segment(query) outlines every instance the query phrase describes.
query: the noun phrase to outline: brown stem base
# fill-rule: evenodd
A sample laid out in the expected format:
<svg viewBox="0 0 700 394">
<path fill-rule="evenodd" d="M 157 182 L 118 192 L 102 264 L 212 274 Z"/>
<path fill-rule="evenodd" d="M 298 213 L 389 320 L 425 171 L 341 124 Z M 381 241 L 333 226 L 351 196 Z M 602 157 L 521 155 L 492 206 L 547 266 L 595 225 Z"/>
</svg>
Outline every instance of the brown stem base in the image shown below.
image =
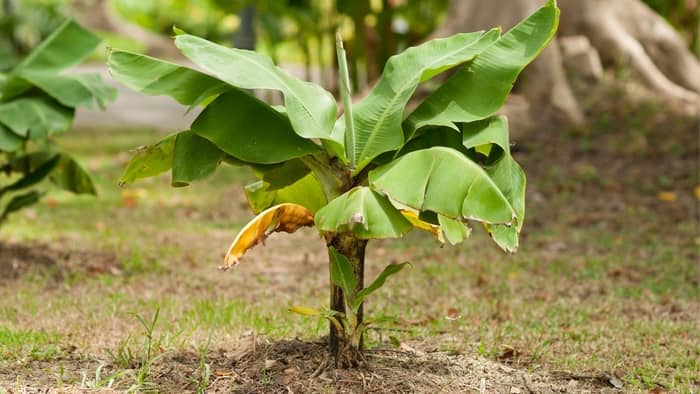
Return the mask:
<svg viewBox="0 0 700 394">
<path fill-rule="evenodd" d="M 356 346 L 350 341 L 349 332 L 345 333 L 339 331 L 332 323 L 330 326 L 329 345 L 329 350 L 331 354 L 335 359 L 336 368 L 352 368 L 361 366 L 365 364 L 365 360 L 362 354 L 363 340 L 361 336 Z M 327 246 L 335 248 L 338 252 L 345 256 L 352 263 L 355 276 L 357 280 L 357 290 L 364 288 L 364 258 L 367 241 L 356 238 L 353 234 L 343 233 L 327 234 Z M 343 290 L 331 282 L 330 304 L 332 310 L 342 313 L 346 313 Z M 363 307 L 360 306 L 357 317 L 358 324 L 362 322 L 363 318 Z M 346 330 L 351 329 L 346 326 Z"/>
</svg>

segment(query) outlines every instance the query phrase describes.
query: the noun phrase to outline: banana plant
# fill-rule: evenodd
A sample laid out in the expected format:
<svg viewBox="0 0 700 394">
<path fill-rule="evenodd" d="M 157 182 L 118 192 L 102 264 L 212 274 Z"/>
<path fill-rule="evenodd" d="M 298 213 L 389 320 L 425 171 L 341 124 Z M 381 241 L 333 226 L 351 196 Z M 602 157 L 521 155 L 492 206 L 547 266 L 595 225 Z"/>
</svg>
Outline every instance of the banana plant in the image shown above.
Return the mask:
<svg viewBox="0 0 700 394">
<path fill-rule="evenodd" d="M 225 257 L 223 269 L 235 266 L 247 251 L 275 231 L 292 232 L 303 226 L 314 226 L 324 238 L 329 252 L 330 304 L 328 311 L 296 306 L 291 311 L 324 317 L 331 321 L 329 347 L 338 367 L 352 367 L 362 363 L 363 300 L 405 265 L 389 266 L 368 288 L 364 286 L 365 250 L 368 240 L 401 237 L 414 228 L 427 231 L 443 243 L 458 244 L 470 235 L 469 223 L 480 223 L 500 248 L 515 253 L 525 214 L 525 175 L 510 153 L 507 118 L 497 115 L 519 73 L 548 45 L 558 27 L 559 13 L 555 0 L 548 0 L 545 5 L 505 34 L 497 29 L 432 40 L 391 57 L 376 84 L 366 97 L 354 103 L 351 99 L 344 49 L 338 45 L 343 111 L 338 117 L 335 99 L 321 87 L 292 77 L 260 53 L 228 48 L 182 32 L 174 38 L 176 47 L 204 72 L 126 51 L 113 51 L 108 61 L 112 75 L 130 88 L 152 95 L 166 95 L 191 108 L 204 107 L 189 129 L 173 133 L 155 144 L 137 149 L 122 178 L 123 184 L 171 170 L 172 186 L 184 186 L 210 175 L 223 163 L 251 167 L 259 180 L 244 187 L 247 199 L 256 216 L 238 234 Z M 411 111 L 406 108 L 419 84 L 455 67 L 457 71 Z M 276 90 L 283 94 L 284 106 L 271 106 L 254 97 L 250 89 Z"/>
<path fill-rule="evenodd" d="M 37 202 L 44 193 L 34 186 L 47 177 L 59 188 L 78 194 L 95 194 L 96 190 L 90 177 L 74 158 L 59 151 L 53 142 L 53 137 L 67 131 L 72 123 L 76 107 L 102 107 L 116 98 L 116 90 L 103 82 L 99 74 L 59 74 L 64 70 L 81 62 L 99 45 L 100 39 L 72 20 L 67 20 L 6 74 L 0 73 L 0 172 L 5 175 L 0 180 L 0 224 L 11 213 Z"/>
</svg>

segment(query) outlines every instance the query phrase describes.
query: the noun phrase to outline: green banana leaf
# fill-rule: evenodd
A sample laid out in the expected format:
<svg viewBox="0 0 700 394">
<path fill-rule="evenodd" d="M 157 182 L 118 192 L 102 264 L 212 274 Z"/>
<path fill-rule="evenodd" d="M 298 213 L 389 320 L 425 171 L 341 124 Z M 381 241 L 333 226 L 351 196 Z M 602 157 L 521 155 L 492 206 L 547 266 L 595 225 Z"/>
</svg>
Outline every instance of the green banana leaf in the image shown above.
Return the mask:
<svg viewBox="0 0 700 394">
<path fill-rule="evenodd" d="M 34 73 L 58 75 L 64 69 L 77 65 L 90 55 L 99 44 L 101 40 L 79 24 L 72 20 L 68 20 L 57 29 L 38 46 L 14 68 L 0 90 L 0 99 L 5 100 L 17 96 L 31 88 L 31 84 L 22 77 Z"/>
<path fill-rule="evenodd" d="M 229 89 L 229 85 L 215 78 L 195 70 L 172 63 L 153 58 L 148 56 L 124 51 L 114 51 L 109 55 L 108 64 L 111 75 L 117 80 L 134 90 L 150 95 L 167 95 L 184 105 L 195 106 Z"/>
<path fill-rule="evenodd" d="M 450 244 L 455 245 L 462 242 L 470 236 L 471 230 L 467 225 L 460 220 L 450 218 L 446 216 L 442 215 L 438 215 L 438 220 L 440 227 L 444 234 L 446 238 Z"/>
<path fill-rule="evenodd" d="M 330 260 L 330 276 L 331 280 L 334 284 L 342 289 L 347 303 L 354 298 L 353 295 L 355 294 L 357 285 L 357 279 L 355 276 L 353 266 L 346 256 L 343 255 L 332 246 L 328 248 Z"/>
<path fill-rule="evenodd" d="M 27 97 L 21 98 L 4 103 L 0 103 L 0 123 L 8 128 L 17 135 L 21 137 L 37 140 L 58 133 L 66 131 L 70 126 L 73 119 L 74 109 L 62 106 L 44 97 Z"/>
<path fill-rule="evenodd" d="M 329 138 L 336 116 L 336 104 L 332 95 L 319 86 L 309 82 L 298 80 L 273 64 L 270 58 L 262 54 L 246 50 L 228 48 L 195 36 L 183 34 L 175 37 L 175 44 L 186 57 L 218 78 L 236 87 L 244 89 L 269 89 L 281 91 L 285 99 L 285 105 L 295 132 L 300 136 L 306 138 Z"/>
<path fill-rule="evenodd" d="M 431 125 L 452 125 L 456 122 L 470 122 L 487 118 L 496 112 L 503 104 L 520 72 L 549 44 L 557 29 L 559 20 L 559 11 L 554 0 L 549 0 L 546 5 L 518 24 L 485 50 L 468 66 L 459 71 L 415 109 L 406 120 L 403 125 L 406 140 L 413 138 L 419 129 Z"/>
<path fill-rule="evenodd" d="M 120 187 L 130 184 L 139 179 L 155 176 L 171 169 L 173 161 L 173 154 L 177 133 L 170 135 L 158 142 L 152 145 L 139 147 L 135 149 L 131 158 L 127 164 L 125 171 L 119 182 Z"/>
<path fill-rule="evenodd" d="M 187 186 L 192 182 L 207 177 L 215 171 L 223 159 L 224 153 L 215 144 L 191 131 L 182 131 L 176 135 L 173 151 L 172 162 L 172 185 L 178 187 Z"/>
<path fill-rule="evenodd" d="M 394 207 L 386 197 L 368 187 L 356 187 L 331 201 L 324 207 L 317 212 L 315 217 L 316 227 L 323 232 L 352 232 L 361 239 L 399 238 L 412 229 L 411 223 Z"/>
<path fill-rule="evenodd" d="M 379 80 L 367 97 L 354 106 L 354 115 L 355 135 L 353 139 L 355 146 L 346 148 L 356 165 L 355 174 L 361 170 L 379 154 L 399 148 L 404 141 L 401 125 L 405 106 L 415 91 L 419 83 L 427 80 L 444 71 L 461 64 L 471 61 L 498 39 L 499 29 L 494 29 L 486 33 L 481 32 L 457 34 L 448 38 L 432 40 L 419 46 L 411 48 L 389 59 Z"/>
<path fill-rule="evenodd" d="M 322 188 L 318 180 L 310 173 L 288 186 L 277 189 L 270 189 L 269 185 L 263 181 L 258 181 L 248 185 L 245 188 L 246 197 L 254 213 L 259 213 L 272 206 L 284 203 L 293 203 L 301 205 L 313 212 L 317 212 L 321 208 L 326 205 L 326 199 Z"/>
<path fill-rule="evenodd" d="M 19 75 L 24 79 L 54 98 L 60 103 L 65 106 L 72 107 L 99 108 L 104 109 L 107 103 L 114 101 L 117 96 L 117 90 L 104 82 L 99 74 L 91 73 L 73 75 L 59 76 L 49 72 L 26 72 L 22 71 Z"/>
<path fill-rule="evenodd" d="M 96 188 L 90 176 L 74 158 L 65 154 L 61 154 L 59 160 L 49 177 L 52 183 L 64 190 L 77 194 L 86 194 L 97 195 Z"/>
<path fill-rule="evenodd" d="M 24 174 L 21 178 L 10 184 L 0 188 L 0 198 L 7 193 L 21 190 L 35 185 L 47 177 L 55 168 L 61 158 L 61 154 L 56 154 L 51 156 L 45 161 L 42 162 Z"/>
<path fill-rule="evenodd" d="M 406 267 L 410 267 L 412 265 L 408 262 L 404 262 L 400 263 L 391 263 L 380 273 L 370 285 L 358 291 L 351 306 L 356 313 L 364 299 L 383 286 L 386 281 L 389 277 L 398 273 Z"/>
<path fill-rule="evenodd" d="M 474 148 L 476 151 L 493 160 L 500 158 L 502 153 L 510 155 L 509 137 L 508 128 L 508 119 L 504 116 L 494 116 L 479 121 L 468 123 L 462 125 L 462 144 L 467 148 Z M 493 145 L 498 148 L 494 149 Z"/>
<path fill-rule="evenodd" d="M 515 160 L 509 155 L 505 155 L 497 163 L 492 166 L 486 167 L 486 171 L 506 197 L 516 212 L 517 218 L 516 223 L 510 226 L 506 226 L 502 224 L 494 224 L 484 223 L 485 227 L 494 241 L 505 251 L 512 253 L 516 251 L 519 245 L 519 236 L 525 217 L 525 196 L 526 180 L 525 173 Z"/>
<path fill-rule="evenodd" d="M 9 214 L 17 211 L 23 208 L 34 204 L 38 202 L 43 195 L 44 194 L 37 191 L 30 191 L 20 195 L 15 195 L 7 204 L 2 211 L 0 215 L 0 222 L 4 221 Z"/>
<path fill-rule="evenodd" d="M 272 168 L 261 171 L 259 177 L 267 184 L 267 190 L 275 190 L 283 188 L 295 183 L 307 175 L 311 171 L 300 159 L 293 159 L 295 160 L 290 160 L 278 166 L 273 166 Z"/>
<path fill-rule="evenodd" d="M 420 211 L 428 210 L 452 218 L 477 220 L 482 222 L 500 224 L 511 224 L 517 217 L 516 213 L 507 198 L 485 171 L 478 165 L 454 149 L 443 147 L 435 147 L 428 149 L 420 150 L 409 153 L 390 163 L 372 170 L 369 174 L 369 180 L 371 187 L 385 194 L 394 201 Z"/>
<path fill-rule="evenodd" d="M 507 199 L 516 213 L 517 217 L 516 224 L 511 226 L 485 223 L 485 228 L 499 247 L 508 252 L 513 253 L 517 250 L 519 242 L 518 237 L 523 225 L 525 212 L 525 196 L 526 178 L 523 170 L 513 158 L 510 153 L 508 123 L 506 118 L 502 116 L 496 116 L 486 119 L 462 125 L 462 140 L 464 147 L 469 148 L 482 149 L 481 153 L 488 155 L 488 163 L 485 170 Z M 499 148 L 495 150 L 491 145 L 495 145 Z"/>
<path fill-rule="evenodd" d="M 320 150 L 320 147 L 311 141 L 298 136 L 294 131 L 287 117 L 261 101 L 238 89 L 232 89 L 218 97 L 204 109 L 191 126 L 192 130 L 199 135 L 211 141 L 225 152 L 243 161 L 261 164 L 270 164 L 277 163 L 311 154 Z"/>
<path fill-rule="evenodd" d="M 17 135 L 1 124 L 0 125 L 0 151 L 5 152 L 13 152 L 17 150 L 23 146 L 24 139 Z"/>
</svg>

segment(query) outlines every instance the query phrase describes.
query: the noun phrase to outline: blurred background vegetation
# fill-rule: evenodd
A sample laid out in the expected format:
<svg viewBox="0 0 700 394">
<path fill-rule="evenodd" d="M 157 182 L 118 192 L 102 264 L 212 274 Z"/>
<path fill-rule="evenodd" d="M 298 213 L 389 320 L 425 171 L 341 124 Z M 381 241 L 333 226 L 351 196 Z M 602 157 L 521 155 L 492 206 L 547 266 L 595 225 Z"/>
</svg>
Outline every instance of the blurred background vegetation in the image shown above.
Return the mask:
<svg viewBox="0 0 700 394">
<path fill-rule="evenodd" d="M 378 76 L 387 57 L 426 38 L 443 21 L 449 0 L 424 0 L 419 2 L 406 0 L 181 0 L 3 0 L 0 12 L 0 70 L 6 70 L 46 36 L 66 18 L 77 15 L 104 38 L 110 46 L 140 51 L 145 50 L 147 46 L 123 33 L 111 30 L 108 23 L 99 24 L 99 20 L 106 19 L 128 22 L 150 32 L 164 36 L 171 36 L 173 26 L 208 39 L 246 48 L 254 47 L 265 52 L 275 60 L 302 66 L 307 78 L 311 79 L 314 69 L 332 68 L 335 62 L 333 33 L 336 26 L 340 26 L 351 59 L 355 62 L 352 79 L 355 89 L 363 89 Z M 666 18 L 684 37 L 696 55 L 700 55 L 698 36 L 698 0 L 643 0 L 651 7 Z M 321 75 L 315 80 L 332 84 Z"/>
</svg>

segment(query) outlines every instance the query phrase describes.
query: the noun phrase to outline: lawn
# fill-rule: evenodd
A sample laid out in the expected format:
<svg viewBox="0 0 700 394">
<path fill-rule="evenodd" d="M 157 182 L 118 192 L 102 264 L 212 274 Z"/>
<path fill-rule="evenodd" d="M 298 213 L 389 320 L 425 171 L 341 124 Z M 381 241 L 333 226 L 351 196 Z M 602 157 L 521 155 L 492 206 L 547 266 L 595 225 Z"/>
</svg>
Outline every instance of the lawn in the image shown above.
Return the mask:
<svg viewBox="0 0 700 394">
<path fill-rule="evenodd" d="M 411 261 L 413 266 L 395 277 L 367 303 L 367 315 L 389 319 L 368 335 L 370 369 L 363 372 L 323 371 L 322 337 L 327 334 L 326 324 L 286 312 L 290 305 L 324 306 L 328 303 L 326 255 L 323 241 L 313 230 L 275 236 L 250 252 L 237 268 L 225 273 L 216 269 L 237 230 L 251 218 L 241 186 L 255 178 L 247 169 L 223 165 L 213 177 L 186 188 L 171 188 L 167 174 L 121 190 L 117 185 L 131 148 L 157 139 L 152 130 L 75 130 L 60 139 L 61 148 L 74 153 L 97 178 L 99 193 L 97 199 L 53 192 L 38 205 L 13 216 L 0 232 L 0 393 L 47 386 L 64 390 L 101 387 L 117 390 L 176 392 L 210 390 L 246 392 L 368 391 L 401 392 L 439 387 L 443 392 L 529 390 L 563 390 L 689 392 L 700 391 L 700 315 L 698 257 L 698 120 L 675 116 L 652 105 L 597 108 L 593 103 L 587 111 L 597 114 L 585 132 L 545 126 L 514 134 L 514 154 L 528 175 L 528 213 L 518 254 L 502 254 L 476 225 L 471 240 L 460 247 L 440 247 L 430 236 L 413 232 L 405 240 L 369 243 L 367 277 L 374 277 L 388 261 Z"/>
</svg>

